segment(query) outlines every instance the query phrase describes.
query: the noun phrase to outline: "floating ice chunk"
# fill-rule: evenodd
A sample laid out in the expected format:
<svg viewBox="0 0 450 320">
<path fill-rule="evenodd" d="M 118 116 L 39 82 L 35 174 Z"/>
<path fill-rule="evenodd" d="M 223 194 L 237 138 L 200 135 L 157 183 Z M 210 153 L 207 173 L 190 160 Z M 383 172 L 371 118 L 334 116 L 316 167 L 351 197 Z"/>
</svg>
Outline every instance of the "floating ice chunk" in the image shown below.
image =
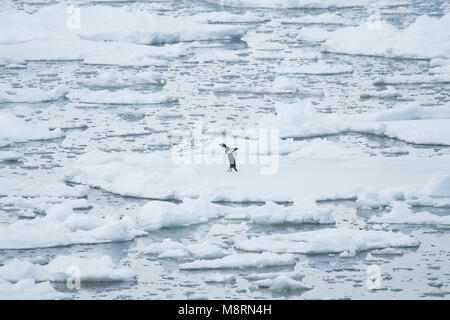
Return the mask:
<svg viewBox="0 0 450 320">
<path fill-rule="evenodd" d="M 378 209 L 384 207 L 389 206 L 392 201 L 405 200 L 405 194 L 407 191 L 403 188 L 386 188 L 379 190 L 367 190 L 358 193 L 358 198 L 356 202 L 357 206 L 361 208 L 365 208 Z"/>
<path fill-rule="evenodd" d="M 380 131 L 375 134 L 379 134 L 409 142 L 419 144 L 442 145 L 450 145 L 450 119 L 420 119 L 422 120 L 408 121 L 395 121 L 383 122 L 384 126 L 381 131 Z"/>
<path fill-rule="evenodd" d="M 265 252 L 258 254 L 242 254 L 238 253 L 218 259 L 210 260 L 198 260 L 180 265 L 180 269 L 186 270 L 205 269 L 235 269 L 256 268 L 260 268 L 282 266 L 290 266 L 296 263 L 294 256 L 289 254 L 280 255 L 269 252 Z"/>
<path fill-rule="evenodd" d="M 380 249 L 371 251 L 371 254 L 374 255 L 378 255 L 395 256 L 399 256 L 403 255 L 403 251 L 398 249 L 392 248 L 383 248 L 385 249 Z"/>
<path fill-rule="evenodd" d="M 194 57 L 195 61 L 199 61 L 199 63 L 213 63 L 220 62 L 235 63 L 239 63 L 247 61 L 248 60 L 244 57 L 240 56 L 233 52 L 225 51 L 224 52 L 221 51 L 217 52 L 209 52 L 199 53 Z"/>
<path fill-rule="evenodd" d="M 348 130 L 348 125 L 341 119 L 339 115 L 333 114 L 321 114 L 317 112 L 315 106 L 310 102 L 308 101 L 303 104 L 288 104 L 279 102 L 275 103 L 276 117 L 270 116 L 261 119 L 260 124 L 261 128 L 279 128 L 281 137 L 298 136 L 312 136 L 337 133 Z"/>
<path fill-rule="evenodd" d="M 152 14 L 145 11 L 131 10 L 127 8 L 117 8 L 102 6 L 87 7 L 83 11 L 83 27 L 78 31 L 81 38 L 92 40 L 130 42 L 145 44 L 170 43 L 185 41 L 226 39 L 237 39 L 242 37 L 247 31 L 246 27 L 234 26 L 200 24 L 194 21 L 190 18 L 172 17 Z M 123 28 L 124 24 L 128 27 Z"/>
<path fill-rule="evenodd" d="M 95 5 L 83 8 L 83 23 L 82 28 L 67 31 L 67 18 L 66 5 L 60 4 L 52 6 L 47 6 L 32 14 L 16 11 L 2 12 L 0 20 L 0 28 L 5 31 L 0 39 L 0 43 L 7 44 L 22 42 L 41 38 L 64 39 L 74 39 L 78 36 L 84 39 L 99 41 L 115 41 L 148 44 L 200 40 L 229 39 L 242 37 L 246 32 L 246 28 L 238 26 L 210 25 L 198 23 L 190 18 L 177 18 L 153 14 L 143 10 L 138 10 L 127 7 L 116 7 Z"/>
<path fill-rule="evenodd" d="M 70 186 L 66 184 L 57 182 L 55 183 L 49 183 L 36 187 L 36 185 L 28 183 L 22 183 L 16 182 L 12 180 L 4 180 L 4 185 L 0 185 L 0 192 L 7 194 L 14 194 L 14 196 L 20 195 L 21 197 L 28 198 L 44 199 L 47 198 L 57 199 L 70 198 L 86 198 L 89 188 L 85 186 L 79 185 L 74 186 Z"/>
<path fill-rule="evenodd" d="M 56 204 L 48 210 L 46 216 L 32 220 L 18 221 L 8 225 L 4 225 L 0 227 L 0 249 L 9 249 L 42 248 L 46 247 L 65 246 L 73 244 L 98 243 L 103 243 L 123 241 L 133 240 L 136 236 L 145 234 L 146 233 L 138 228 L 133 218 L 125 216 L 121 219 L 116 216 L 109 216 L 102 218 L 92 214 L 75 214 L 70 206 L 61 204 Z"/>
<path fill-rule="evenodd" d="M 296 93 L 294 92 L 298 91 L 299 85 L 295 84 L 293 80 L 287 77 L 283 76 L 279 76 L 274 79 L 273 85 L 273 89 L 277 92 Z"/>
<path fill-rule="evenodd" d="M 263 117 L 260 121 L 260 128 L 279 128 L 281 137 L 310 137 L 347 132 L 365 133 L 390 137 L 418 144 L 435 144 L 450 145 L 449 110 L 448 106 L 425 107 L 407 106 L 391 110 L 353 115 L 319 113 L 310 100 L 299 104 L 275 103 L 276 117 L 270 116 Z M 404 120 L 421 119 L 416 121 L 403 121 Z M 386 120 L 401 120 L 401 121 L 388 121 Z"/>
<path fill-rule="evenodd" d="M 331 37 L 331 32 L 319 27 L 303 27 L 297 32 L 296 37 L 297 40 L 310 41 L 324 41 L 329 38 Z"/>
<path fill-rule="evenodd" d="M 394 202 L 392 206 L 392 210 L 388 213 L 381 216 L 372 216 L 369 220 L 370 223 L 386 223 L 403 224 L 438 225 L 450 225 L 450 216 L 438 216 L 424 211 L 422 212 L 413 213 L 409 208 L 407 204 L 400 202 Z"/>
<path fill-rule="evenodd" d="M 47 264 L 34 264 L 25 260 L 13 259 L 0 268 L 0 277 L 5 280 L 12 282 L 19 281 L 24 278 L 31 278 L 39 282 L 43 281 L 58 282 L 66 282 L 68 278 L 72 277 L 72 267 L 76 267 L 80 271 L 79 276 L 81 282 L 104 282 L 127 281 L 134 281 L 137 273 L 129 268 L 119 267 L 115 264 L 110 256 L 103 256 L 92 258 L 82 258 L 71 256 L 58 256 Z"/>
<path fill-rule="evenodd" d="M 201 87 L 200 90 L 213 90 L 214 92 L 223 93 L 246 94 L 297 94 L 311 96 L 323 96 L 323 91 L 313 90 L 307 89 L 298 84 L 295 83 L 294 80 L 283 76 L 275 78 L 273 85 L 265 87 L 261 86 L 254 86 L 250 87 L 244 86 L 239 86 L 224 84 L 216 84 L 212 87 Z"/>
<path fill-rule="evenodd" d="M 162 242 L 145 245 L 139 242 L 135 250 L 140 253 L 156 255 L 159 258 L 186 259 L 184 258 L 207 259 L 215 259 L 223 257 L 230 254 L 230 252 L 214 244 L 209 243 L 207 240 L 203 240 L 197 243 L 183 243 L 166 238 Z"/>
<path fill-rule="evenodd" d="M 218 283 L 222 284 L 226 283 L 230 283 L 232 284 L 236 282 L 236 277 L 233 275 L 225 275 L 218 273 L 213 274 L 215 275 L 209 276 L 205 279 L 204 280 L 205 283 Z"/>
<path fill-rule="evenodd" d="M 159 46 L 152 46 L 140 45 L 129 43 L 107 42 L 99 42 L 75 39 L 37 39 L 8 45 L 0 45 L 0 63 L 5 61 L 8 62 L 12 59 L 31 60 L 29 61 L 42 60 L 80 60 L 88 64 L 110 65 L 133 66 L 161 65 L 166 63 L 154 58 L 164 57 L 165 58 L 185 55 L 188 51 L 187 46 L 182 44 Z"/>
<path fill-rule="evenodd" d="M 0 103 L 34 103 L 54 101 L 64 97 L 69 92 L 69 88 L 65 85 L 60 85 L 51 90 L 44 90 L 36 88 L 13 88 L 4 84 L 0 84 Z"/>
<path fill-rule="evenodd" d="M 178 98 L 170 96 L 163 92 L 160 92 L 149 94 L 138 92 L 127 88 L 121 90 L 113 91 L 103 90 L 97 91 L 85 89 L 73 91 L 67 95 L 70 100 L 82 103 L 99 104 L 108 104 L 112 105 L 123 104 L 159 104 L 170 103 L 178 101 Z"/>
<path fill-rule="evenodd" d="M 205 222 L 211 219 L 224 214 L 222 211 L 220 206 L 207 202 L 209 201 L 196 200 L 185 198 L 183 200 L 183 204 L 180 205 L 165 201 L 151 201 L 142 207 L 137 214 L 138 223 L 143 226 L 145 230 L 154 230 L 162 228 L 186 226 Z"/>
<path fill-rule="evenodd" d="M 382 121 L 412 120 L 431 119 L 435 118 L 440 119 L 450 118 L 450 104 L 442 106 L 424 107 L 420 107 L 416 105 L 408 105 L 382 111 L 377 113 L 369 114 L 365 117 L 368 119 L 372 118 L 373 120 Z"/>
<path fill-rule="evenodd" d="M 207 23 L 258 23 L 265 22 L 270 20 L 250 12 L 246 12 L 245 14 L 234 14 L 224 11 L 217 11 L 213 12 L 199 13 L 192 16 L 192 19 L 198 22 Z"/>
<path fill-rule="evenodd" d="M 300 65 L 290 70 L 290 73 L 297 74 L 325 75 L 339 74 L 346 73 L 353 73 L 353 67 L 349 65 L 329 64 L 323 61 L 319 61 L 318 63 L 310 65 Z"/>
<path fill-rule="evenodd" d="M 351 54 L 358 54 L 388 57 L 424 59 L 437 57 L 446 58 L 450 58 L 450 12 L 439 19 L 433 18 L 425 15 L 417 18 L 415 22 L 403 29 L 399 29 L 383 21 L 376 26 L 364 23 L 357 27 L 350 27 L 337 30 L 327 35 L 328 40 L 323 45 L 322 50 L 324 51 Z"/>
<path fill-rule="evenodd" d="M 25 121 L 8 113 L 4 112 L 0 112 L 0 144 L 8 144 L 18 142 L 23 142 L 41 140 L 50 140 L 59 138 L 64 137 L 64 134 L 59 128 L 52 131 L 45 127 L 45 126 L 33 124 Z"/>
<path fill-rule="evenodd" d="M 23 156 L 22 154 L 16 152 L 10 151 L 0 151 L 0 163 L 3 162 L 15 162 L 20 160 Z"/>
<path fill-rule="evenodd" d="M 435 59 L 431 59 L 430 64 L 429 74 L 450 74 L 450 59 L 434 58 Z"/>
<path fill-rule="evenodd" d="M 186 197 L 193 198 L 200 197 L 198 212 L 186 218 L 180 215 L 179 225 L 216 218 L 216 210 L 205 206 L 202 201 L 293 201 L 300 196 L 313 199 L 329 199 L 336 196 L 336 190 L 342 190 L 338 195 L 354 198 L 356 193 L 351 189 L 358 185 L 379 185 L 379 187 L 411 185 L 421 185 L 438 170 L 446 171 L 448 156 L 428 158 L 390 158 L 378 157 L 342 158 L 331 167 L 329 157 L 319 157 L 291 159 L 285 156 L 279 156 L 280 171 L 276 175 L 266 176 L 260 174 L 260 166 L 247 164 L 243 165 L 239 175 L 231 175 L 226 173 L 226 158 L 220 165 L 205 161 L 201 164 L 188 163 L 180 164 L 171 159 L 171 152 L 154 152 L 149 154 L 106 152 L 94 150 L 81 156 L 65 176 L 65 180 L 87 185 L 125 196 L 131 196 L 150 199 L 181 200 Z M 178 215 L 174 213 L 165 218 L 149 218 L 149 228 L 157 228 L 177 222 L 172 219 Z M 162 210 L 178 210 L 183 213 L 186 209 L 182 206 L 173 204 Z M 217 211 L 227 215 L 232 213 L 230 209 L 220 206 Z M 326 121 L 319 122 L 325 131 L 333 127 L 326 128 Z M 317 180 L 317 174 L 323 175 L 325 180 Z M 416 172 L 412 176 L 409 172 Z M 152 215 L 148 210 L 147 215 Z M 300 123 L 299 128 L 303 129 Z"/>
<path fill-rule="evenodd" d="M 263 206 L 258 206 L 249 210 L 249 216 L 251 221 L 254 223 L 266 225 L 287 223 L 292 224 L 317 223 L 320 224 L 333 224 L 335 221 L 332 215 L 332 209 L 330 208 L 318 207 L 314 200 L 307 199 L 295 200 L 294 206 L 283 206 L 270 202 Z"/>
<path fill-rule="evenodd" d="M 59 299 L 66 298 L 67 295 L 56 291 L 49 282 L 36 283 L 33 279 L 26 278 L 28 279 L 22 279 L 15 283 L 14 284 L 0 279 L 0 300 L 23 300 L 40 299 L 44 300 Z"/>
<path fill-rule="evenodd" d="M 137 84 L 160 84 L 164 83 L 163 77 L 160 73 L 148 71 L 142 72 L 132 76 L 128 78 L 123 78 L 120 73 L 113 71 L 107 71 L 109 72 L 104 72 L 95 78 L 91 78 L 79 81 L 78 84 L 89 88 L 118 88 L 129 87 L 133 86 Z"/>
<path fill-rule="evenodd" d="M 351 258 L 355 257 L 357 253 L 355 252 L 357 251 L 351 250 L 348 250 L 341 252 L 339 255 L 340 258 Z"/>
<path fill-rule="evenodd" d="M 298 271 L 292 271 L 288 272 L 278 272 L 260 273 L 250 274 L 244 277 L 246 278 L 246 279 L 251 281 L 258 280 L 270 279 L 274 279 L 281 276 L 290 278 L 291 279 L 300 281 L 304 278 L 304 274 Z"/>
<path fill-rule="evenodd" d="M 373 85 L 385 85 L 387 84 L 391 85 L 408 84 L 417 84 L 450 83 L 450 74 L 444 74 L 428 75 L 419 74 L 415 75 L 402 75 L 384 76 L 374 81 Z"/>
<path fill-rule="evenodd" d="M 314 231 L 301 232 L 290 234 L 277 234 L 266 236 L 258 236 L 248 240 L 241 240 L 236 243 L 236 248 L 247 251 L 256 251 L 260 252 L 267 251 L 271 252 L 290 253 L 317 254 L 340 253 L 346 251 L 354 251 L 356 252 L 373 249 L 379 249 L 389 247 L 416 247 L 420 244 L 415 238 L 398 232 L 374 231 L 358 230 L 346 228 L 340 228 L 338 229 L 325 229 Z"/>
<path fill-rule="evenodd" d="M 8 69 L 26 69 L 27 67 L 27 65 L 26 64 L 18 63 L 13 63 L 5 65 L 5 68 Z"/>
<path fill-rule="evenodd" d="M 422 192 L 431 197 L 450 197 L 450 174 L 436 173 L 428 182 L 424 187 L 423 186 Z"/>
<path fill-rule="evenodd" d="M 305 290 L 309 290 L 313 287 L 307 286 L 300 281 L 291 278 L 283 275 L 277 277 L 272 279 L 268 279 L 258 280 L 253 283 L 261 288 L 267 288 L 272 291 L 287 291 L 294 290 L 298 291 Z"/>
</svg>

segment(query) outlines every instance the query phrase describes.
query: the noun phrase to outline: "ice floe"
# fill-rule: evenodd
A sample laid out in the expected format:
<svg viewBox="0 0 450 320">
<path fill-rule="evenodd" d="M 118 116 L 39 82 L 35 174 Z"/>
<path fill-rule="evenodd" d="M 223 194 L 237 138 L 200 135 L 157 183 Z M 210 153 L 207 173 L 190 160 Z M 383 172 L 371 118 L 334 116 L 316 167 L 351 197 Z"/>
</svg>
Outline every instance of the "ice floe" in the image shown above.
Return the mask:
<svg viewBox="0 0 450 320">
<path fill-rule="evenodd" d="M 0 103 L 17 103 L 21 102 L 26 103 L 31 103 L 48 102 L 57 100 L 64 97 L 69 92 L 69 88 L 64 85 L 60 85 L 50 90 L 44 90 L 37 88 L 13 88 L 4 84 L 0 84 Z"/>
<path fill-rule="evenodd" d="M 221 258 L 230 254 L 231 252 L 215 244 L 210 243 L 206 240 L 203 240 L 196 243 L 186 243 L 175 241 L 167 238 L 162 241 L 163 242 L 146 245 L 141 242 L 137 244 L 135 250 L 140 253 L 155 255 L 159 258 L 186 259 L 214 259 Z"/>
<path fill-rule="evenodd" d="M 448 174 L 438 172 L 438 173 L 434 174 L 432 177 L 423 188 L 422 191 L 425 194 L 431 197 L 450 197 L 450 174 Z"/>
<path fill-rule="evenodd" d="M 356 203 L 358 207 L 365 208 L 381 208 L 391 206 L 399 201 L 405 201 L 405 203 L 411 206 L 421 207 L 425 206 L 434 207 L 440 207 L 444 208 L 450 206 L 450 188 L 448 183 L 450 175 L 439 172 L 437 172 L 421 185 L 412 186 L 410 185 L 383 188 L 379 189 L 371 187 L 367 187 L 362 190 L 356 191 L 357 195 Z M 437 220 L 440 217 L 435 216 Z"/>
<path fill-rule="evenodd" d="M 136 278 L 136 272 L 129 268 L 119 267 L 113 261 L 110 256 L 101 256 L 93 258 L 81 258 L 74 256 L 58 256 L 46 264 L 35 264 L 26 260 L 14 259 L 7 262 L 0 268 L 0 278 L 12 282 L 17 282 L 22 279 L 29 278 L 33 279 L 38 282 L 50 281 L 51 282 L 65 282 L 70 278 L 74 276 L 73 272 L 75 267 L 79 277 L 79 279 L 82 283 L 89 282 L 103 282 L 134 281 Z"/>
<path fill-rule="evenodd" d="M 429 17 L 425 15 L 417 18 L 415 22 L 403 29 L 399 29 L 381 20 L 378 25 L 374 26 L 364 23 L 357 27 L 353 27 L 343 28 L 326 34 L 326 41 L 322 47 L 322 51 L 350 54 L 368 55 L 388 57 L 422 59 L 441 58 L 450 58 L 450 43 L 449 39 L 450 21 L 450 14 L 447 14 L 440 18 Z"/>
<path fill-rule="evenodd" d="M 386 136 L 418 144 L 435 144 L 450 145 L 449 135 L 445 134 L 449 129 L 449 106 L 423 107 L 407 105 L 400 108 L 377 112 L 365 113 L 357 115 L 331 114 L 319 113 L 311 102 L 306 101 L 301 104 L 275 103 L 276 117 L 267 116 L 260 121 L 260 127 L 269 128 L 279 128 L 281 137 L 310 137 L 348 132 L 355 132 Z M 412 119 L 417 121 L 408 121 Z"/>
<path fill-rule="evenodd" d="M 56 204 L 49 209 L 44 217 L 40 217 L 30 220 L 21 220 L 0 227 L 0 249 L 20 249 L 49 247 L 66 246 L 73 244 L 102 243 L 133 240 L 136 236 L 145 234 L 145 232 L 139 229 L 132 217 L 121 217 L 111 214 L 108 216 L 102 217 L 98 215 L 77 213 L 74 213 L 70 206 L 62 204 Z"/>
<path fill-rule="evenodd" d="M 54 289 L 50 282 L 36 283 L 33 279 L 27 278 L 14 283 L 9 282 L 0 279 L 0 300 L 31 300 L 29 299 L 44 300 L 61 299 L 69 297 L 67 295 L 59 292 Z"/>
<path fill-rule="evenodd" d="M 169 95 L 163 92 L 159 92 L 147 94 L 125 88 L 117 91 L 97 90 L 81 89 L 77 91 L 72 91 L 66 96 L 72 101 L 81 103 L 100 104 L 120 105 L 129 104 L 157 104 L 170 103 L 178 101 L 178 98 Z"/>
<path fill-rule="evenodd" d="M 43 140 L 50 140 L 59 138 L 64 137 L 64 133 L 59 129 L 50 130 L 44 126 L 30 123 L 11 114 L 3 111 L 0 111 L 0 145 L 7 145 L 13 143 L 32 141 Z"/>
<path fill-rule="evenodd" d="M 399 232 L 394 232 L 351 229 L 345 228 L 326 229 L 289 234 L 276 234 L 265 236 L 256 236 L 247 240 L 238 240 L 236 243 L 236 248 L 247 251 L 289 253 L 317 254 L 340 253 L 346 251 L 353 251 L 358 252 L 373 249 L 382 249 L 388 247 L 416 247 L 420 245 L 419 241 L 412 237 Z"/>
<path fill-rule="evenodd" d="M 247 211 L 251 221 L 255 223 L 264 225 L 283 224 L 285 223 L 290 224 L 316 223 L 321 224 L 333 224 L 335 221 L 333 217 L 331 208 L 320 207 L 313 201 L 309 199 L 305 199 L 301 200 L 296 200 L 292 206 L 281 206 L 274 203 L 270 202 L 263 206 L 258 206 Z"/>
<path fill-rule="evenodd" d="M 192 19 L 198 22 L 207 23 L 259 23 L 269 21 L 270 19 L 265 18 L 262 16 L 257 15 L 251 12 L 247 12 L 243 14 L 232 14 L 228 12 L 222 11 L 224 12 L 220 12 L 214 11 L 216 12 L 211 12 L 199 13 L 192 16 Z"/>
<path fill-rule="evenodd" d="M 20 160 L 23 156 L 23 155 L 17 152 L 9 151 L 0 151 L 0 163 L 3 162 L 15 162 Z"/>
<path fill-rule="evenodd" d="M 374 81 L 374 85 L 390 85 L 413 84 L 425 84 L 446 83 L 450 83 L 450 74 L 448 73 L 446 74 L 435 74 L 425 75 L 421 74 L 411 75 L 402 75 L 384 76 Z"/>
<path fill-rule="evenodd" d="M 12 61 L 43 61 L 47 60 L 54 61 L 59 60 L 63 61 L 80 60 L 88 64 L 110 65 L 114 64 L 126 66 L 135 66 L 156 65 L 161 64 L 161 60 L 156 58 L 163 58 L 179 56 L 187 54 L 187 48 L 184 44 L 179 44 L 160 46 L 148 46 L 129 43 L 111 42 L 102 42 L 77 39 L 35 39 L 30 41 L 4 45 L 0 45 L 0 63 L 9 63 Z"/>
<path fill-rule="evenodd" d="M 119 88 L 130 87 L 135 85 L 150 84 L 157 85 L 164 84 L 165 82 L 162 74 L 156 72 L 148 71 L 141 72 L 128 78 L 124 78 L 120 73 L 113 71 L 108 71 L 110 72 L 105 72 L 94 78 L 90 78 L 83 80 L 78 81 L 78 84 L 90 88 Z"/>
<path fill-rule="evenodd" d="M 53 6 L 45 7 L 33 14 L 29 14 L 22 12 L 3 12 L 0 20 L 2 29 L 5 31 L 0 39 L 0 43 L 8 44 L 44 38 L 62 39 L 72 39 L 78 36 L 82 39 L 97 41 L 107 41 L 128 42 L 142 44 L 149 44 L 170 43 L 183 41 L 206 40 L 238 38 L 242 37 L 246 31 L 246 27 L 200 24 L 189 18 L 177 18 L 153 14 L 143 10 L 127 8 L 96 5 L 82 8 L 82 26 L 69 28 L 67 21 L 67 5 L 58 4 Z"/>
<path fill-rule="evenodd" d="M 180 265 L 180 269 L 184 270 L 207 269 L 233 269 L 256 268 L 262 268 L 282 266 L 293 266 L 296 262 L 294 255 L 287 254 L 281 255 L 269 252 L 264 252 L 259 254 L 249 253 L 238 253 L 218 259 L 210 260 L 198 260 L 186 263 Z"/>
<path fill-rule="evenodd" d="M 205 222 L 212 218 L 214 218 L 224 214 L 221 209 L 220 206 L 209 203 L 206 201 L 183 198 L 183 204 L 180 205 L 164 201 L 151 201 L 142 207 L 137 214 L 137 218 L 140 225 L 146 230 L 152 230 L 169 227 L 175 227 L 186 226 Z"/>
<path fill-rule="evenodd" d="M 413 213 L 406 203 L 398 202 L 394 202 L 392 209 L 389 213 L 384 214 L 380 216 L 374 216 L 369 219 L 369 222 L 374 223 L 383 223 L 406 224 L 433 225 L 450 225 L 450 216 L 440 216 L 426 212 L 425 211 Z"/>
<path fill-rule="evenodd" d="M 309 290 L 313 287 L 307 286 L 300 281 L 291 278 L 286 276 L 281 275 L 276 277 L 272 279 L 264 279 L 255 281 L 253 285 L 257 285 L 260 288 L 267 288 L 272 291 L 282 291 L 295 290 L 299 291 L 304 290 Z"/>
<path fill-rule="evenodd" d="M 329 157 L 301 157 L 301 153 L 293 158 L 279 156 L 279 171 L 272 175 L 261 175 L 260 169 L 267 164 L 243 164 L 239 175 L 227 175 L 225 162 L 207 162 L 203 164 L 173 162 L 170 152 L 154 152 L 150 154 L 124 153 L 108 153 L 95 150 L 81 156 L 72 169 L 65 175 L 65 180 L 101 188 L 107 191 L 125 196 L 129 196 L 154 199 L 163 199 L 182 200 L 186 197 L 193 198 L 200 197 L 202 201 L 291 201 L 304 198 L 318 199 L 334 197 L 337 189 L 343 192 L 359 185 L 401 186 L 410 184 L 420 186 L 427 182 L 436 171 L 447 172 L 446 157 L 422 158 L 345 158 L 329 166 Z M 216 217 L 218 211 L 223 214 L 224 210 L 216 207 L 198 211 L 171 203 L 149 202 L 147 206 L 142 208 L 138 216 L 149 229 L 161 227 L 196 223 Z M 319 171 L 323 178 L 317 179 Z M 202 206 L 201 201 L 197 201 L 198 206 Z M 410 175 L 411 169 L 416 175 Z M 151 210 L 158 213 L 152 215 Z"/>
</svg>

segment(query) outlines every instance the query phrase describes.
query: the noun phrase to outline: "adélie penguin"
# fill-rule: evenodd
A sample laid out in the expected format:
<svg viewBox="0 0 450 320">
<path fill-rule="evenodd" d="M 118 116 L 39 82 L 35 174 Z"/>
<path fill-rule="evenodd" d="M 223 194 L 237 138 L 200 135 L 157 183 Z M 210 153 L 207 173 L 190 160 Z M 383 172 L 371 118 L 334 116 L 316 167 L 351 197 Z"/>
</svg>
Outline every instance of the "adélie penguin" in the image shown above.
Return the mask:
<svg viewBox="0 0 450 320">
<path fill-rule="evenodd" d="M 228 172 L 230 172 L 234 169 L 237 173 L 236 163 L 235 158 L 233 154 L 239 148 L 231 148 L 222 143 L 222 144 L 219 145 L 224 148 L 229 162 L 229 167 Z"/>
</svg>

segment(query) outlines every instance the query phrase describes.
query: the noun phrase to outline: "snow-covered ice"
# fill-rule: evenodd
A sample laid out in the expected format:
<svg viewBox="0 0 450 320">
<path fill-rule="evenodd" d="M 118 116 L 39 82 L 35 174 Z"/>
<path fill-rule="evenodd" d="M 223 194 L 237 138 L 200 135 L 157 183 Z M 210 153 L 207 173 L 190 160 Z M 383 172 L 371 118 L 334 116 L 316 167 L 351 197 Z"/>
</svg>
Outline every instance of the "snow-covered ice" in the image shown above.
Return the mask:
<svg viewBox="0 0 450 320">
<path fill-rule="evenodd" d="M 448 298 L 450 185 L 449 10 L 447 3 L 434 1 L 314 0 L 88 1 L 78 1 L 69 9 L 67 1 L 2 1 L 0 16 L 0 299 L 329 299 L 397 299 Z M 238 172 L 227 172 L 229 162 L 219 143 L 239 148 L 234 154 Z M 370 268 L 381 269 L 380 290 L 370 290 L 367 284 Z M 67 288 L 74 270 L 80 270 L 81 288 Z"/>
<path fill-rule="evenodd" d="M 209 260 L 201 260 L 185 263 L 180 265 L 180 268 L 185 270 L 204 269 L 223 269 L 262 268 L 295 265 L 295 260 L 294 256 L 288 254 L 280 255 L 269 252 L 265 252 L 260 254 L 246 253 L 236 254 L 217 259 Z"/>
<path fill-rule="evenodd" d="M 100 216 L 88 215 L 80 213 L 75 213 L 70 206 L 62 204 L 56 204 L 47 211 L 45 217 L 40 217 L 30 220 L 17 221 L 11 224 L 1 226 L 0 241 L 0 249 L 15 249 L 38 248 L 65 246 L 73 244 L 92 243 L 100 243 L 120 241 L 128 241 L 134 239 L 136 236 L 145 234 L 145 232 L 137 227 L 135 222 L 130 216 L 120 220 L 117 214 L 103 218 Z"/>
<path fill-rule="evenodd" d="M 240 250 L 262 252 L 267 251 L 271 252 L 286 253 L 321 254 L 335 253 L 339 253 L 347 251 L 360 251 L 374 249 L 380 249 L 388 247 L 415 247 L 419 246 L 419 241 L 410 236 L 400 233 L 381 231 L 349 229 L 341 228 L 343 229 L 326 229 L 293 234 L 275 234 L 267 236 L 260 236 L 245 240 L 238 241 L 236 245 Z"/>
<path fill-rule="evenodd" d="M 54 282 L 65 282 L 72 276 L 71 267 L 75 266 L 80 269 L 79 278 L 83 283 L 90 282 L 134 281 L 136 277 L 136 273 L 129 268 L 116 268 L 116 265 L 109 256 L 104 256 L 96 258 L 81 258 L 70 256 L 58 256 L 48 263 L 43 265 L 26 261 L 15 259 L 8 262 L 0 268 L 1 279 L 13 282 L 17 282 L 23 279 L 31 278 L 38 282 L 43 282 L 47 281 Z"/>
</svg>

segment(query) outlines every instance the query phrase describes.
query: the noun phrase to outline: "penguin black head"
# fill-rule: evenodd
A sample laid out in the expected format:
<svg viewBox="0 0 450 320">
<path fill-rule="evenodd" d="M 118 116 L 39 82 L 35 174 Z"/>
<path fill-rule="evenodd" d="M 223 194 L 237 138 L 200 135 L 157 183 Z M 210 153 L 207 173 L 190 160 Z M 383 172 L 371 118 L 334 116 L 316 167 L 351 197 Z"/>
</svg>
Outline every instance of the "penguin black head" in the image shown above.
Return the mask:
<svg viewBox="0 0 450 320">
<path fill-rule="evenodd" d="M 223 143 L 218 145 L 222 146 L 220 147 L 226 148 L 227 146 Z"/>
</svg>

